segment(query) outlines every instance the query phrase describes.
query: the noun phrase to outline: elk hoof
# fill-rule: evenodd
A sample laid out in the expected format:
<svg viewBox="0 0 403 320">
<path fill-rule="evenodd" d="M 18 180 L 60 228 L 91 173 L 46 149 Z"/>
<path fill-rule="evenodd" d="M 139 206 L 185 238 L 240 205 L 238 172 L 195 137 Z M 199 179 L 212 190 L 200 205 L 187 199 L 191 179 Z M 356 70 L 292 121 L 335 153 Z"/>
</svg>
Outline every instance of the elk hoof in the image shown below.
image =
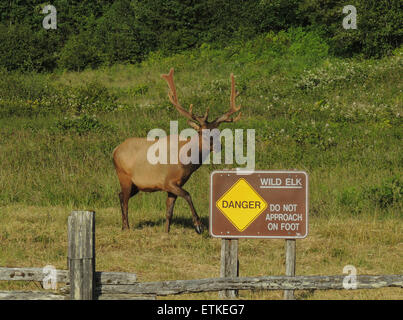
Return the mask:
<svg viewBox="0 0 403 320">
<path fill-rule="evenodd" d="M 198 234 L 202 234 L 204 229 L 203 225 L 201 223 L 196 225 L 195 224 L 195 229 Z"/>
</svg>

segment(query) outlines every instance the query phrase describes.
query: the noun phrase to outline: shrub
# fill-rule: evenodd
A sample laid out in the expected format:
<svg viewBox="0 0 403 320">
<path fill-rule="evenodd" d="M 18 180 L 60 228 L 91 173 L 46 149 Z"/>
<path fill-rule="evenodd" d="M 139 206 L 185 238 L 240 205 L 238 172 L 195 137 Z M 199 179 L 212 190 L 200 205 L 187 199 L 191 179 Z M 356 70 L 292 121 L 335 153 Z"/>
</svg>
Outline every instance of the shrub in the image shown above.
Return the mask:
<svg viewBox="0 0 403 320">
<path fill-rule="evenodd" d="M 79 135 L 83 135 L 92 132 L 106 132 L 114 130 L 114 126 L 103 124 L 97 119 L 95 115 L 91 116 L 87 114 L 84 114 L 80 116 L 65 117 L 61 119 L 56 122 L 56 129 L 63 131 L 71 131 Z"/>
<path fill-rule="evenodd" d="M 139 14 L 133 4 L 128 0 L 119 0 L 114 2 L 101 18 L 97 20 L 95 36 L 97 40 L 98 51 L 101 56 L 101 60 L 105 64 L 111 65 L 118 62 L 135 63 L 143 60 L 149 51 L 155 48 L 155 35 L 150 32 L 147 24 L 143 24 L 139 22 L 137 17 Z"/>
<path fill-rule="evenodd" d="M 361 189 L 353 186 L 354 187 L 347 187 L 342 190 L 338 195 L 338 202 L 344 206 L 348 207 L 352 212 L 356 214 L 361 212 L 363 210 L 365 199 L 365 197 L 364 197 Z"/>
<path fill-rule="evenodd" d="M 56 66 L 56 57 L 55 53 L 58 47 L 57 40 L 57 36 L 51 34 L 47 34 L 44 30 L 36 31 L 31 30 L 29 25 L 19 24 L 14 24 L 7 26 L 0 24 L 0 67 L 3 67 L 8 70 L 36 71 L 51 70 Z"/>
<path fill-rule="evenodd" d="M 345 15 L 342 11 L 347 2 L 339 0 L 305 0 L 300 3 L 299 9 L 300 13 L 304 18 L 308 24 L 322 30 L 330 40 L 331 53 L 342 56 L 350 56 L 361 53 L 368 57 L 380 57 L 391 52 L 395 48 L 401 45 L 403 37 L 403 11 L 401 8 L 401 1 L 397 0 L 357 0 L 352 3 L 357 9 L 357 29 L 351 29 L 345 30 L 341 24 Z"/>
<path fill-rule="evenodd" d="M 58 63 L 61 68 L 69 70 L 73 70 L 78 71 L 83 70 L 87 67 L 91 67 L 93 68 L 99 66 L 102 61 L 100 55 L 97 43 L 95 38 L 92 32 L 88 31 L 84 31 L 76 35 L 72 35 L 67 42 L 63 48 L 60 53 L 60 57 Z"/>
<path fill-rule="evenodd" d="M 328 149 L 337 145 L 337 138 L 332 129 L 330 125 L 326 123 L 320 122 L 310 121 L 312 122 L 305 122 L 300 124 L 296 124 L 295 130 L 291 135 L 295 142 L 299 145 L 304 146 L 309 145 L 317 148 L 323 151 L 328 150 Z"/>
<path fill-rule="evenodd" d="M 130 97 L 134 97 L 144 95 L 148 92 L 149 88 L 147 84 L 140 84 L 134 87 L 128 88 L 126 92 Z"/>
<path fill-rule="evenodd" d="M 283 30 L 287 29 L 293 26 L 301 25 L 302 19 L 303 18 L 299 13 L 298 7 L 299 7 L 300 0 L 259 0 L 257 8 L 257 12 L 259 24 L 259 29 L 265 32 L 272 30 L 276 31 Z"/>
<path fill-rule="evenodd" d="M 118 95 L 100 83 L 95 81 L 87 83 L 77 87 L 63 86 L 57 86 L 50 82 L 50 78 L 33 74 L 22 75 L 18 73 L 2 73 L 0 76 L 0 117 L 15 116 L 32 116 L 40 114 L 55 114 L 66 113 L 78 115 L 86 113 L 88 114 L 112 112 L 124 108 L 118 104 Z M 147 91 L 146 87 L 140 87 L 136 89 L 143 92 Z"/>
<path fill-rule="evenodd" d="M 401 179 L 401 177 L 395 176 L 384 181 L 381 185 L 375 186 L 369 188 L 366 193 L 368 198 L 374 203 L 382 208 L 386 208 L 392 205 L 397 204 L 402 202 L 403 196 L 403 182 Z"/>
<path fill-rule="evenodd" d="M 347 57 L 358 55 L 378 58 L 391 52 L 402 44 L 403 36 L 403 11 L 399 0 L 356 0 L 352 3 L 357 9 L 357 30 L 345 30 L 341 24 L 345 15 L 342 10 L 346 3 L 341 0 L 205 0 L 187 1 L 173 0 L 169 1 L 157 0 L 120 0 L 76 1 L 54 0 L 53 4 L 58 10 L 58 28 L 54 30 L 44 30 L 40 22 L 45 17 L 41 13 L 42 4 L 18 5 L 0 4 L 0 67 L 4 67 L 8 70 L 39 71 L 48 71 L 58 67 L 71 70 L 82 70 L 88 67 L 96 67 L 103 64 L 126 63 L 136 63 L 144 60 L 150 52 L 159 50 L 164 55 L 175 53 L 192 48 L 197 48 L 207 43 L 214 48 L 223 48 L 231 44 L 237 44 L 239 49 L 258 34 L 263 35 L 269 32 L 278 33 L 278 37 L 273 42 L 275 48 L 267 50 L 271 52 L 289 48 L 289 52 L 296 56 L 319 58 L 327 55 L 327 51 L 338 56 Z M 253 55 L 244 54 L 242 60 L 253 59 Z M 297 30 L 291 34 L 279 33 L 290 29 Z M 302 33 L 300 27 L 311 31 L 313 33 Z M 283 41 L 290 42 L 289 36 L 294 37 L 289 45 Z M 212 51 L 206 51 L 207 55 L 217 53 Z"/>
<path fill-rule="evenodd" d="M 117 102 L 118 98 L 116 94 L 98 82 L 94 81 L 85 84 L 81 86 L 75 87 L 65 86 L 57 87 L 55 96 L 47 97 L 55 102 L 53 103 L 54 109 L 54 113 L 59 113 L 61 112 L 75 115 L 90 114 L 94 114 L 112 112 L 116 110 L 120 107 Z"/>
<path fill-rule="evenodd" d="M 30 99 L 32 100 L 41 98 L 52 93 L 53 89 L 48 78 L 44 77 L 36 76 L 34 73 L 26 75 L 16 72 L 14 73 L 8 72 L 4 70 L 0 70 L 0 98 L 5 99 Z"/>
<path fill-rule="evenodd" d="M 289 48 L 290 53 L 295 56 L 302 56 L 306 57 L 311 61 L 316 63 L 320 60 L 328 56 L 329 47 L 326 42 L 323 38 L 321 38 L 320 34 L 314 31 L 306 31 L 301 27 L 296 28 L 292 28 L 287 31 L 289 35 L 291 44 Z"/>
</svg>

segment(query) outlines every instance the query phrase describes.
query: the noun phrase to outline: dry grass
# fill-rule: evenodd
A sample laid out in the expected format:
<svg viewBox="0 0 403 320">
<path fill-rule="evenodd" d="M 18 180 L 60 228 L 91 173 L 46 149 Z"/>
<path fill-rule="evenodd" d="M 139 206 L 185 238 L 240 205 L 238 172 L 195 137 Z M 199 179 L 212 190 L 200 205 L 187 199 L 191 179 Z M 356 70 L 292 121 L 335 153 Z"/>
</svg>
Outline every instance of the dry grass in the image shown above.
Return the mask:
<svg viewBox="0 0 403 320">
<path fill-rule="evenodd" d="M 175 215 L 170 235 L 163 233 L 164 213 L 156 211 L 151 213 L 131 210 L 131 230 L 122 233 L 119 208 L 99 209 L 96 214 L 96 234 L 97 270 L 133 272 L 138 274 L 139 281 L 153 281 L 218 277 L 220 265 L 220 240 L 211 238 L 206 232 L 201 236 L 196 234 L 191 226 L 190 213 L 179 208 Z M 297 275 L 323 275 L 342 274 L 343 267 L 348 264 L 355 265 L 359 274 L 402 274 L 403 258 L 403 221 L 397 217 L 380 220 L 375 218 L 320 218 L 313 216 L 310 220 L 310 233 L 308 237 L 297 242 Z M 73 208 L 59 207 L 31 207 L 15 205 L 0 208 L 0 266 L 15 267 L 41 267 L 50 264 L 60 269 L 66 269 L 67 227 L 67 217 Z M 240 276 L 280 275 L 284 273 L 284 240 L 240 240 L 239 246 Z M 348 291 L 297 291 L 296 297 L 300 299 L 403 299 L 402 289 L 394 288 L 384 289 Z M 282 299 L 282 291 L 240 291 L 240 299 Z M 35 283 L 1 282 L 0 286 L 1 290 L 22 289 L 37 290 L 40 286 Z M 172 296 L 168 299 L 217 299 L 217 293 L 212 293 Z"/>
</svg>

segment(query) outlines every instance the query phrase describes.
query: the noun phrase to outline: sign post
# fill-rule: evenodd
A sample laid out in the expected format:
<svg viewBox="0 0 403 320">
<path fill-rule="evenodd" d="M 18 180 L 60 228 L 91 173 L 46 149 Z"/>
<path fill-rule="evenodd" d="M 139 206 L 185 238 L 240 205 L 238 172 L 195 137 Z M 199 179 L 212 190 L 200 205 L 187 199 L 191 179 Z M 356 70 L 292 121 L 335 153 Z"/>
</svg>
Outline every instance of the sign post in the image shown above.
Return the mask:
<svg viewBox="0 0 403 320">
<path fill-rule="evenodd" d="M 286 239 L 285 241 L 286 251 L 285 249 L 286 255 L 286 276 L 295 276 L 296 262 L 296 240 L 294 239 Z M 294 290 L 285 290 L 284 293 L 284 300 L 295 300 L 294 294 Z"/>
<path fill-rule="evenodd" d="M 220 277 L 239 277 L 238 247 L 238 239 L 222 239 L 221 244 L 221 260 Z M 219 292 L 219 297 L 224 298 L 228 298 L 232 299 L 238 296 L 238 290 L 224 290 Z"/>
<path fill-rule="evenodd" d="M 211 174 L 210 187 L 210 222 L 209 227 L 211 236 L 222 239 L 221 264 L 221 277 L 238 276 L 237 239 L 245 238 L 286 239 L 286 275 L 295 276 L 296 240 L 304 238 L 308 235 L 308 175 L 303 171 L 215 171 Z M 294 290 L 285 290 L 284 299 L 294 299 Z M 219 296 L 233 298 L 236 294 L 227 290 Z M 232 241 L 236 241 L 236 249 L 232 248 Z"/>
</svg>

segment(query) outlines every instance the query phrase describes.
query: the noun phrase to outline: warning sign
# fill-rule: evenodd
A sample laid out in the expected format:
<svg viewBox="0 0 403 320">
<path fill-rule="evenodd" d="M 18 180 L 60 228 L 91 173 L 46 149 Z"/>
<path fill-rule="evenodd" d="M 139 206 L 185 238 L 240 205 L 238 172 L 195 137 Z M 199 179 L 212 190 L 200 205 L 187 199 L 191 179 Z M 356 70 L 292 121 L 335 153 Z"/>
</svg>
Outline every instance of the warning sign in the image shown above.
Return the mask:
<svg viewBox="0 0 403 320">
<path fill-rule="evenodd" d="M 266 209 L 267 205 L 266 201 L 255 191 L 245 179 L 241 178 L 215 203 L 217 207 L 240 232 L 244 230 Z"/>
<path fill-rule="evenodd" d="M 230 238 L 305 238 L 308 233 L 308 178 L 306 173 L 302 171 L 215 171 L 211 174 L 210 207 L 210 233 L 213 237 Z"/>
</svg>

